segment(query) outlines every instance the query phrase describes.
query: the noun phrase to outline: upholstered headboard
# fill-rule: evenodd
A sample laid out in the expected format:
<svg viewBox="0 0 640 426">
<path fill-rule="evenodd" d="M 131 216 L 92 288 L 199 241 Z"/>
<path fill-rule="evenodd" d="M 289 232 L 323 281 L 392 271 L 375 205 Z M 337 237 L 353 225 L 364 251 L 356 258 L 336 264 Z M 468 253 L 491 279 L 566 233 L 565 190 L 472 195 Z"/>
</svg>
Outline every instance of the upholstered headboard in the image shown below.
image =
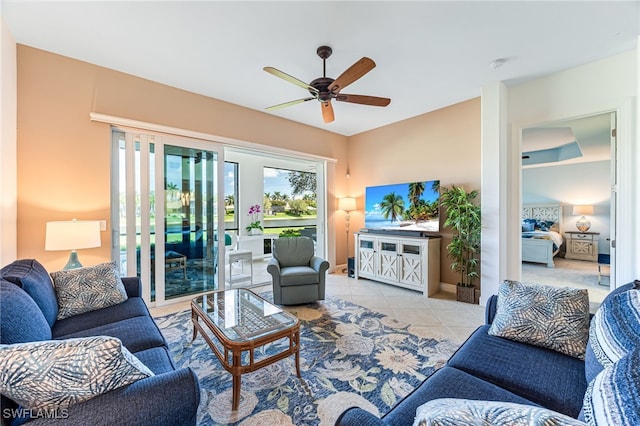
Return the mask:
<svg viewBox="0 0 640 426">
<path fill-rule="evenodd" d="M 545 221 L 552 221 L 557 224 L 558 231 L 562 229 L 562 204 L 530 204 L 528 205 L 523 205 L 521 212 L 521 219 L 533 219 Z"/>
</svg>

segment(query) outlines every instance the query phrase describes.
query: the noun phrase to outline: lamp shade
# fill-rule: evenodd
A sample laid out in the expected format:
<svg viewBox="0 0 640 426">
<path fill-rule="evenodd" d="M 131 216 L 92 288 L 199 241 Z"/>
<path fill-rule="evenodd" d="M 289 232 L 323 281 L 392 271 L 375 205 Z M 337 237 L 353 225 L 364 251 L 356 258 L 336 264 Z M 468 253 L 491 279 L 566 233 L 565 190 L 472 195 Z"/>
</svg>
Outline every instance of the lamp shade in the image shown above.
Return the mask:
<svg viewBox="0 0 640 426">
<path fill-rule="evenodd" d="M 572 212 L 574 216 L 593 215 L 594 213 L 594 206 L 592 205 L 575 205 Z"/>
<path fill-rule="evenodd" d="M 45 250 L 49 251 L 64 250 L 73 250 L 100 247 L 101 243 L 100 232 L 100 225 L 99 221 L 81 221 L 74 220 L 70 221 L 59 221 L 47 222 L 46 227 Z"/>
<path fill-rule="evenodd" d="M 356 210 L 356 199 L 352 197 L 343 197 L 345 198 L 340 198 L 338 202 L 338 209 L 341 210 L 348 212 Z"/>
</svg>

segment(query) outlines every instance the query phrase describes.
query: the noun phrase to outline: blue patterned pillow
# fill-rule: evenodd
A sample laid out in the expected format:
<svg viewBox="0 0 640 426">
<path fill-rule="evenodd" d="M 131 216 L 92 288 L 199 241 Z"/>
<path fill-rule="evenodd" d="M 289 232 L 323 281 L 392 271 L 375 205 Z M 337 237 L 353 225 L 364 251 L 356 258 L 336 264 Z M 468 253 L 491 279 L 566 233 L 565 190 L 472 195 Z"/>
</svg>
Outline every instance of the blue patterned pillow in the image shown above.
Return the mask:
<svg viewBox="0 0 640 426">
<path fill-rule="evenodd" d="M 547 348 L 583 360 L 589 333 L 589 304 L 588 293 L 586 289 L 575 289 L 533 284 L 523 284 L 519 282 L 506 280 L 499 287 L 496 315 L 488 333 L 492 335 Z"/>
<path fill-rule="evenodd" d="M 59 320 L 83 313 L 119 304 L 127 300 L 127 294 L 119 274 L 116 262 L 111 262 L 89 267 L 60 271 L 51 273 L 59 307 L 58 316 Z"/>
<path fill-rule="evenodd" d="M 64 408 L 153 375 L 154 374 L 124 347 L 119 339 L 106 336 L 13 344 L 0 346 L 0 393 L 29 409 Z"/>
<path fill-rule="evenodd" d="M 640 425 L 640 353 L 637 349 L 628 355 L 606 368 L 595 377 L 590 383 L 585 394 L 583 409 L 586 423 L 593 426 L 628 425 Z"/>
<path fill-rule="evenodd" d="M 534 227 L 536 230 L 545 231 L 549 231 L 552 226 L 554 225 L 554 221 L 549 221 L 537 220 Z"/>
<path fill-rule="evenodd" d="M 563 426 L 585 426 L 585 423 L 565 415 L 540 407 L 513 403 L 494 401 L 484 401 L 448 398 L 431 400 L 416 409 L 415 426 L 491 425 L 496 426 L 546 426 L 550 425 Z"/>
<path fill-rule="evenodd" d="M 589 343 L 598 362 L 604 367 L 610 366 L 628 353 L 640 343 L 640 290 L 630 290 L 618 294 L 606 300 L 596 312 L 591 323 Z"/>
</svg>

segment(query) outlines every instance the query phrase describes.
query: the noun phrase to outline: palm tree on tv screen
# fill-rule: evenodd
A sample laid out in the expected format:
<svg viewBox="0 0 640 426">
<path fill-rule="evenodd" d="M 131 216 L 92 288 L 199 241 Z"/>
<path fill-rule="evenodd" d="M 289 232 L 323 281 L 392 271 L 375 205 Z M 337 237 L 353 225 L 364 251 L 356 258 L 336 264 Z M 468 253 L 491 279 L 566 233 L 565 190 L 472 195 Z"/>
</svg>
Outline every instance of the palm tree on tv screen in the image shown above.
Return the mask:
<svg viewBox="0 0 640 426">
<path fill-rule="evenodd" d="M 398 220 L 399 217 L 402 217 L 404 210 L 404 201 L 401 195 L 397 195 L 394 191 L 382 197 L 384 198 L 380 204 L 382 214 L 385 219 L 391 218 L 392 223 Z"/>
<path fill-rule="evenodd" d="M 410 200 L 410 204 L 409 207 L 405 213 L 405 218 L 408 220 L 413 220 L 417 222 L 423 220 L 429 219 L 426 202 L 420 198 L 425 190 L 425 182 L 413 182 L 408 184 L 408 196 Z"/>
<path fill-rule="evenodd" d="M 420 202 L 420 198 L 425 190 L 425 182 L 412 182 L 414 183 L 409 183 L 408 188 L 408 196 L 412 205 L 418 206 Z"/>
</svg>

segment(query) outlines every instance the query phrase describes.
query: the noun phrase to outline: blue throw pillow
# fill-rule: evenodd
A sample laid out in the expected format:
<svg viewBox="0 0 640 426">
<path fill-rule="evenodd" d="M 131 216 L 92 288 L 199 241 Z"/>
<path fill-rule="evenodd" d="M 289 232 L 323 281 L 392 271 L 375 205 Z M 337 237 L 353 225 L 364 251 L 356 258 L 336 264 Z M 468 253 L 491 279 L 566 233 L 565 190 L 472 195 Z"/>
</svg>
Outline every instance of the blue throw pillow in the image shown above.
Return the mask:
<svg viewBox="0 0 640 426">
<path fill-rule="evenodd" d="M 48 340 L 52 338 L 51 329 L 42 312 L 36 303 L 26 292 L 16 285 L 3 279 L 0 279 L 0 344 L 10 344 L 46 340 Z"/>
<path fill-rule="evenodd" d="M 524 219 L 522 222 L 522 232 L 530 232 L 534 231 L 535 221 L 534 219 L 533 221 L 530 219 Z"/>
<path fill-rule="evenodd" d="M 537 222 L 536 219 L 523 219 L 522 222 L 522 231 L 525 232 L 530 232 L 534 231 L 536 222 Z"/>
<path fill-rule="evenodd" d="M 606 299 L 595 314 L 592 320 L 589 332 L 589 343 L 594 356 L 601 365 L 606 368 L 622 358 L 638 345 L 640 341 L 640 290 L 629 290 Z"/>
<path fill-rule="evenodd" d="M 589 385 L 585 394 L 583 409 L 586 422 L 592 426 L 628 425 L 640 425 L 640 352 L 636 349 L 599 373 Z"/>
<path fill-rule="evenodd" d="M 15 284 L 22 288 L 37 304 L 44 315 L 50 327 L 54 326 L 58 313 L 58 304 L 55 291 L 52 284 L 51 279 L 47 271 L 39 262 L 34 259 L 22 259 L 13 262 L 0 270 L 0 276 L 6 280 Z"/>
</svg>

